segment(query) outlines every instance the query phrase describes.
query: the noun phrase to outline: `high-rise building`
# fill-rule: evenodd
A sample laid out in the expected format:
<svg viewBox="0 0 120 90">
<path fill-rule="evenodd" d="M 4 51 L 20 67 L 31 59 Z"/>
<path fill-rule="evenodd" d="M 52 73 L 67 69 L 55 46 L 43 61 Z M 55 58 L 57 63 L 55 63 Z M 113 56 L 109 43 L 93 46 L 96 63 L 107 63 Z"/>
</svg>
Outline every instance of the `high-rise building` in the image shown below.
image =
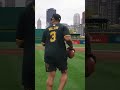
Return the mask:
<svg viewBox="0 0 120 90">
<path fill-rule="evenodd" d="M 85 9 L 90 11 L 91 12 L 95 14 L 98 14 L 99 6 L 99 0 L 86 0 L 85 3 Z"/>
<path fill-rule="evenodd" d="M 79 28 L 77 33 L 81 35 L 82 36 L 84 36 L 84 25 L 82 24 L 80 24 L 78 28 Z"/>
<path fill-rule="evenodd" d="M 77 13 L 75 15 L 74 13 L 73 22 L 74 28 L 76 31 L 77 34 L 78 32 L 80 28 L 79 29 L 80 23 L 80 15 L 81 14 Z"/>
<path fill-rule="evenodd" d="M 82 14 L 82 16 L 81 23 L 84 24 L 85 24 L 85 10 Z"/>
<path fill-rule="evenodd" d="M 52 15 L 55 14 L 56 14 L 56 10 L 53 8 L 49 8 L 51 9 L 47 9 L 46 16 L 46 26 L 48 27 L 50 24 Z"/>
<path fill-rule="evenodd" d="M 100 0 L 99 4 L 100 2 L 99 11 L 99 15 L 104 18 L 107 18 L 110 22 L 112 24 L 119 23 L 120 19 L 120 0 Z"/>
<path fill-rule="evenodd" d="M 37 24 L 37 29 L 41 29 L 41 21 L 42 20 L 38 19 Z"/>
<path fill-rule="evenodd" d="M 108 19 L 110 24 L 115 24 L 116 22 L 116 24 L 120 22 L 120 0 L 86 0 L 86 5 L 85 6 L 86 10 L 89 10 L 90 12 L 91 14 L 91 12 L 94 13 L 98 15 L 102 18 L 104 18 Z M 87 12 L 86 14 L 88 14 Z"/>
<path fill-rule="evenodd" d="M 0 0 L 0 7 L 4 7 L 5 6 L 4 3 L 5 5 L 5 0 Z"/>
<path fill-rule="evenodd" d="M 15 7 L 15 0 L 5 0 L 5 7 Z"/>
<path fill-rule="evenodd" d="M 26 0 L 25 4 L 26 6 L 31 2 L 34 0 Z"/>
<path fill-rule="evenodd" d="M 2 7 L 2 1 L 0 1 L 0 7 Z"/>
<path fill-rule="evenodd" d="M 75 14 L 74 15 L 73 21 L 74 25 L 75 26 L 81 25 L 80 24 L 80 15 L 81 14 L 77 13 Z"/>
<path fill-rule="evenodd" d="M 25 0 L 0 0 L 0 1 L 2 5 L 2 7 L 25 7 L 25 5 L 28 0 L 27 0 L 27 1 Z M 31 0 L 28 1 L 32 1 L 33 0 Z"/>
<path fill-rule="evenodd" d="M 26 0 L 15 0 L 15 7 L 25 7 L 26 6 L 25 3 L 26 5 Z"/>
</svg>

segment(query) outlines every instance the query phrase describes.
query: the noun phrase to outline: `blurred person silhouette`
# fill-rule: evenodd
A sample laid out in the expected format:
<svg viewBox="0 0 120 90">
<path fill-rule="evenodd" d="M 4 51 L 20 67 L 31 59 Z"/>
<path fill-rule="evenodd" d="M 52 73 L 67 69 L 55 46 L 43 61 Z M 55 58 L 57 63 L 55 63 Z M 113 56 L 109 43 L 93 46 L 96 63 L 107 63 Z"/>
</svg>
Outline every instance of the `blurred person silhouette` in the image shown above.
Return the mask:
<svg viewBox="0 0 120 90">
<path fill-rule="evenodd" d="M 88 77 L 94 72 L 95 68 L 96 58 L 94 54 L 92 53 L 91 44 L 90 36 L 88 32 L 85 32 L 85 77 Z"/>
<path fill-rule="evenodd" d="M 22 14 L 19 19 L 19 21 L 16 34 L 16 43 L 19 48 L 23 48 L 23 57 L 22 72 L 22 83 L 24 87 L 24 90 L 35 90 L 35 41 L 34 43 L 35 39 L 35 1 L 32 1 L 25 9 L 25 10 Z"/>
</svg>

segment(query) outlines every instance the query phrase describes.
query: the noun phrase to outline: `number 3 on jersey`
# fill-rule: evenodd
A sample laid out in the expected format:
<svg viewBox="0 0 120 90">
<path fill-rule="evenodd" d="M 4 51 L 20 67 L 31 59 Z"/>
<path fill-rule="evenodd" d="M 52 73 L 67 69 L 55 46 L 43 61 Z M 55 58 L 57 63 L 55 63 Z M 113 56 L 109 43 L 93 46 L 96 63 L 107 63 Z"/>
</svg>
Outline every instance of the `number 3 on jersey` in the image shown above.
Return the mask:
<svg viewBox="0 0 120 90">
<path fill-rule="evenodd" d="M 56 33 L 57 32 L 54 31 L 50 32 L 50 37 L 51 35 L 50 42 L 55 42 L 56 40 Z"/>
</svg>

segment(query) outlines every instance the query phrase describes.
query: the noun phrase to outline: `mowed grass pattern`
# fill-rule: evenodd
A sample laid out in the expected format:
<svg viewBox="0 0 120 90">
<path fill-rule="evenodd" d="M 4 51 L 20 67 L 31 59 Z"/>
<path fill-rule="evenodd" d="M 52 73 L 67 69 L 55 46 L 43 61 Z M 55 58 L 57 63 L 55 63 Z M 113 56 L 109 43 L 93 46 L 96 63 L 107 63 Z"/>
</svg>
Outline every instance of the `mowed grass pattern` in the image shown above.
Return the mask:
<svg viewBox="0 0 120 90">
<path fill-rule="evenodd" d="M 1 70 L 0 77 L 0 83 L 1 81 L 0 86 L 0 90 L 23 90 L 22 85 L 22 80 L 21 82 L 22 74 L 22 57 L 21 56 L 11 55 L 0 55 L 0 72 Z"/>
<path fill-rule="evenodd" d="M 81 52 L 77 53 L 76 54 L 74 58 L 73 59 L 69 60 L 68 61 L 68 81 L 64 90 L 85 90 L 85 67 L 84 69 L 85 65 L 85 56 L 84 56 L 85 54 Z M 46 85 L 47 73 L 45 72 L 44 57 L 44 51 L 42 50 L 36 50 L 35 54 L 36 56 L 35 74 L 36 90 L 46 90 Z M 59 80 L 61 73 L 58 71 L 57 70 L 56 77 L 54 83 L 54 87 L 53 87 L 54 89 L 52 90 L 57 90 L 59 84 Z"/>
<path fill-rule="evenodd" d="M 75 44 L 72 46 L 77 47 L 85 47 L 85 44 Z M 42 46 L 42 44 L 35 44 L 35 46 Z"/>
<path fill-rule="evenodd" d="M 119 73 L 120 65 L 120 61 L 118 60 L 97 60 L 95 71 L 91 76 L 85 79 L 86 80 L 85 83 L 86 81 L 85 87 L 86 85 L 86 90 L 120 90 L 120 82 L 119 84 L 120 78 L 120 71 Z"/>
</svg>

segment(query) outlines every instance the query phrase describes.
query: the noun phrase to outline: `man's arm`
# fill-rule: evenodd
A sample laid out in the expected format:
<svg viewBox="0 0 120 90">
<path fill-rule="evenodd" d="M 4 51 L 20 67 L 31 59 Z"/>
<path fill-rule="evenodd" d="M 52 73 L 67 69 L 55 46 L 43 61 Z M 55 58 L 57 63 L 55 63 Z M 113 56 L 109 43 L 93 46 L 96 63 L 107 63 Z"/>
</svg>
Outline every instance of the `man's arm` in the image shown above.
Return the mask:
<svg viewBox="0 0 120 90">
<path fill-rule="evenodd" d="M 69 46 L 71 48 L 73 48 L 73 42 L 72 44 L 71 36 L 69 35 L 65 35 L 64 38 L 66 42 Z"/>
<path fill-rule="evenodd" d="M 92 53 L 91 46 L 90 36 L 88 32 L 86 32 L 85 39 L 86 44 L 85 45 L 86 49 L 85 50 L 86 54 L 85 52 L 87 58 L 92 58 L 96 63 L 96 56 Z M 87 59 L 86 58 L 86 60 L 87 60 Z"/>
<path fill-rule="evenodd" d="M 45 46 L 46 38 L 46 31 L 43 32 L 42 40 L 41 44 L 44 46 Z"/>
<path fill-rule="evenodd" d="M 72 50 L 73 46 L 73 45 L 71 37 L 69 30 L 65 25 L 63 29 L 64 38 L 66 42 Z"/>
</svg>

